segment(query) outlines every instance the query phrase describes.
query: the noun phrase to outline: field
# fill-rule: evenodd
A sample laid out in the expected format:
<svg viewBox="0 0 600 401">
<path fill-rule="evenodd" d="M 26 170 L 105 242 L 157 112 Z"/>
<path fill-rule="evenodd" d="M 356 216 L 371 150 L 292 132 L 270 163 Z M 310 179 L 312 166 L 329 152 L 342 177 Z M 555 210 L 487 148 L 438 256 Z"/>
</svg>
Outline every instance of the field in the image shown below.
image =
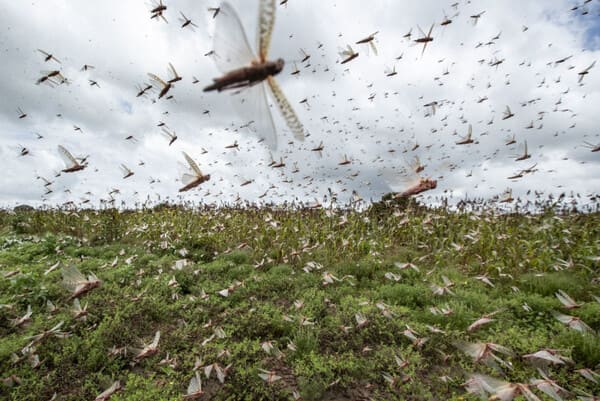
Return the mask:
<svg viewBox="0 0 600 401">
<path fill-rule="evenodd" d="M 502 387 L 488 377 L 514 384 L 503 387 L 548 401 L 552 388 L 559 400 L 599 393 L 600 342 L 597 335 L 600 325 L 600 214 L 560 214 L 549 211 L 535 215 L 456 212 L 412 206 L 400 209 L 374 209 L 363 211 L 232 209 L 191 210 L 173 206 L 125 212 L 112 209 L 68 211 L 62 210 L 0 212 L 0 399 L 19 400 L 80 400 L 92 400 L 118 380 L 121 387 L 110 400 L 183 400 L 196 368 L 202 383 L 201 400 L 368 400 L 461 400 L 487 398 Z M 94 274 L 101 282 L 73 299 L 74 267 L 86 277 Z M 542 373 L 569 392 L 564 391 L 531 379 L 543 379 Z M 558 298 L 571 297 L 577 304 L 568 309 Z M 569 324 L 560 314 L 581 318 Z M 150 344 L 159 330 L 159 343 Z"/>
</svg>

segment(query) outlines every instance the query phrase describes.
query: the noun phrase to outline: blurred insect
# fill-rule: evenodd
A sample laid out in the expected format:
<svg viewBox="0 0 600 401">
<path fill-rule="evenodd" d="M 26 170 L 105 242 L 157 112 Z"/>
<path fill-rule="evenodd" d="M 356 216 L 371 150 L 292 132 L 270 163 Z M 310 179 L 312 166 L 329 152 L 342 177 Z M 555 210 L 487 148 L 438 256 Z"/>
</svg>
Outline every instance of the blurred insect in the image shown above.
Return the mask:
<svg viewBox="0 0 600 401">
<path fill-rule="evenodd" d="M 74 266 L 66 266 L 62 268 L 63 285 L 72 292 L 71 296 L 68 299 L 78 298 L 91 290 L 100 286 L 102 282 L 97 278 L 95 274 L 91 273 L 86 277 Z"/>
<path fill-rule="evenodd" d="M 527 141 L 524 141 L 524 150 L 522 155 L 518 156 L 515 160 L 516 161 L 520 161 L 525 160 L 531 158 L 531 154 L 528 153 Z"/>
<path fill-rule="evenodd" d="M 539 401 L 539 398 L 530 390 L 529 385 L 521 383 L 514 383 L 503 381 L 484 375 L 474 373 L 464 385 L 469 393 L 477 393 L 483 397 L 490 393 L 489 400 L 495 400 L 510 401 L 517 396 L 521 395 L 529 401 Z"/>
<path fill-rule="evenodd" d="M 199 398 L 205 393 L 202 389 L 202 383 L 200 375 L 198 371 L 196 371 L 195 376 L 191 379 L 187 389 L 186 395 L 182 398 L 185 400 L 194 400 Z"/>
<path fill-rule="evenodd" d="M 282 377 L 277 375 L 275 371 L 269 371 L 262 369 L 259 370 L 263 373 L 259 373 L 259 377 L 266 382 L 270 384 L 281 379 L 282 379 Z"/>
<path fill-rule="evenodd" d="M 588 142 L 584 142 L 584 147 L 591 149 L 591 152 L 599 152 L 600 150 L 600 143 L 594 144 Z"/>
<path fill-rule="evenodd" d="M 106 401 L 110 399 L 110 397 L 118 391 L 122 389 L 122 384 L 121 386 L 120 381 L 117 380 L 108 388 L 99 395 L 96 397 L 94 401 Z"/>
<path fill-rule="evenodd" d="M 151 90 L 153 87 L 152 85 L 148 84 L 147 84 L 142 87 L 141 85 L 136 85 L 136 88 L 138 91 L 136 95 L 136 97 L 138 97 L 145 96 L 147 91 Z"/>
<path fill-rule="evenodd" d="M 564 308 L 567 309 L 576 309 L 582 306 L 582 304 L 579 304 L 574 301 L 569 295 L 562 290 L 558 290 L 558 292 L 554 294 L 561 303 L 562 303 Z"/>
<path fill-rule="evenodd" d="M 319 156 L 322 157 L 322 151 L 324 150 L 324 146 L 323 141 L 319 141 L 321 142 L 315 147 L 310 150 L 313 152 L 318 152 Z"/>
<path fill-rule="evenodd" d="M 258 58 L 253 54 L 240 20 L 234 8 L 228 2 L 223 2 L 220 6 L 220 11 L 217 16 L 214 38 L 214 60 L 217 67 L 225 75 L 214 79 L 212 84 L 203 89 L 206 91 L 248 88 L 243 93 L 245 98 L 241 101 L 246 104 L 244 109 L 253 108 L 251 118 L 256 121 L 256 131 L 272 150 L 277 148 L 277 136 L 272 116 L 267 101 L 264 80 L 268 83 L 271 92 L 289 128 L 298 140 L 304 140 L 304 128 L 274 77 L 284 69 L 284 60 L 280 58 L 275 61 L 268 61 L 268 53 L 275 21 L 276 5 L 275 0 L 261 0 L 259 10 L 258 51 Z"/>
<path fill-rule="evenodd" d="M 440 26 L 446 26 L 452 23 L 454 21 L 450 18 L 449 18 L 445 12 L 446 11 L 443 11 L 444 17 L 441 23 L 440 22 Z M 458 14 L 457 12 L 452 18 L 456 17 Z"/>
<path fill-rule="evenodd" d="M 346 156 L 348 155 L 344 155 L 344 159 L 343 157 L 342 161 L 338 162 L 338 165 L 342 166 L 351 164 L 352 162 L 353 161 Z"/>
<path fill-rule="evenodd" d="M 68 150 L 61 145 L 58 145 L 58 150 L 61 157 L 66 164 L 66 168 L 60 171 L 67 173 L 79 171 L 84 169 L 87 167 L 87 163 L 83 162 L 79 162 L 76 158 L 74 158 Z"/>
<path fill-rule="evenodd" d="M 542 377 L 542 379 L 531 379 L 530 384 L 557 401 L 562 401 L 563 399 L 561 395 L 571 395 L 571 393 L 564 388 L 559 385 L 553 380 L 549 378 L 545 372 L 538 368 L 538 372 Z"/>
<path fill-rule="evenodd" d="M 375 37 L 378 33 L 380 31 L 376 31 L 368 36 L 356 42 L 355 44 L 368 44 L 373 51 L 376 56 L 378 53 L 377 48 L 374 43 L 375 39 Z"/>
<path fill-rule="evenodd" d="M 394 198 L 402 198 L 414 196 L 426 191 L 434 189 L 437 187 L 437 180 L 432 179 L 427 177 L 423 177 L 420 173 L 424 171 L 426 166 L 422 165 L 419 158 L 415 157 L 411 163 L 409 169 L 404 169 L 405 173 L 401 174 L 388 172 L 384 174 L 386 181 L 394 193 Z"/>
<path fill-rule="evenodd" d="M 431 284 L 430 287 L 434 295 L 438 295 L 441 296 L 445 294 L 455 295 L 453 291 L 449 289 L 455 285 L 447 276 L 443 275 L 441 277 L 443 282 L 443 286 L 440 286 L 436 284 Z"/>
<path fill-rule="evenodd" d="M 509 356 L 514 356 L 514 353 L 509 349 L 501 345 L 489 342 L 485 343 L 466 343 L 460 342 L 454 345 L 458 348 L 471 357 L 475 363 L 482 363 L 491 368 L 502 371 L 500 365 L 510 369 L 511 365 L 493 353 L 496 352 Z"/>
<path fill-rule="evenodd" d="M 428 178 L 419 177 L 419 180 L 402 191 L 396 194 L 394 197 L 398 198 L 414 196 L 426 191 L 437 188 L 437 180 L 435 180 Z"/>
<path fill-rule="evenodd" d="M 11 324 L 15 327 L 21 327 L 27 324 L 32 321 L 31 320 L 32 312 L 31 305 L 28 305 L 27 310 L 27 311 L 24 316 L 18 318 L 12 319 Z"/>
<path fill-rule="evenodd" d="M 482 326 L 486 324 L 488 324 L 494 321 L 492 317 L 493 316 L 500 312 L 501 311 L 496 311 L 491 313 L 483 315 L 482 317 L 478 319 L 467 328 L 467 332 L 472 332 L 476 330 Z"/>
<path fill-rule="evenodd" d="M 354 51 L 350 45 L 349 46 L 348 44 L 346 49 L 342 49 L 339 53 L 340 57 L 342 57 L 342 62 L 341 60 L 340 64 L 344 64 L 349 62 L 353 60 L 359 56 L 359 53 Z"/>
<path fill-rule="evenodd" d="M 549 364 L 562 365 L 566 363 L 572 364 L 574 362 L 570 359 L 559 354 L 557 350 L 553 349 L 543 349 L 534 353 L 523 355 L 522 358 L 530 361 L 536 365 L 539 365 L 545 367 Z"/>
<path fill-rule="evenodd" d="M 390 71 L 389 69 L 385 71 L 385 73 L 387 77 L 391 77 L 397 75 L 396 67 L 394 65 L 393 67 Z"/>
<path fill-rule="evenodd" d="M 167 129 L 168 128 L 163 127 L 162 130 L 164 136 L 168 139 L 169 139 L 169 146 L 171 146 L 178 138 L 175 132 L 172 132 Z"/>
<path fill-rule="evenodd" d="M 297 75 L 300 74 L 300 71 L 297 66 L 295 62 L 294 63 L 294 70 L 289 74 L 293 75 Z"/>
<path fill-rule="evenodd" d="M 61 83 L 67 83 L 68 81 L 61 73 L 59 70 L 54 70 L 52 71 L 43 71 L 44 75 L 37 80 L 36 83 L 38 85 L 42 83 L 45 83 L 51 87 L 53 87 Z"/>
<path fill-rule="evenodd" d="M 498 202 L 503 203 L 512 203 L 514 200 L 512 193 L 512 189 L 508 188 L 500 197 L 498 201 Z"/>
<path fill-rule="evenodd" d="M 51 60 L 53 60 L 58 63 L 61 64 L 61 62 L 55 57 L 51 54 L 44 51 L 45 50 L 38 49 L 37 50 L 45 56 L 44 61 L 47 62 Z"/>
<path fill-rule="evenodd" d="M 587 368 L 582 368 L 584 369 L 579 369 L 575 371 L 588 380 L 596 384 L 598 383 L 597 377 L 599 380 L 600 378 L 600 374 L 597 373 L 591 369 Z"/>
<path fill-rule="evenodd" d="M 534 168 L 537 166 L 537 163 L 528 168 L 521 170 L 511 176 L 507 177 L 509 179 L 518 179 L 523 177 L 527 174 L 533 173 L 534 172 L 538 170 Z"/>
<path fill-rule="evenodd" d="M 423 56 L 423 55 L 428 43 L 433 41 L 434 39 L 431 35 L 435 24 L 432 24 L 430 29 L 427 35 L 424 33 L 422 29 L 418 26 L 419 32 L 421 33 L 422 37 L 415 40 L 413 41 L 416 43 L 423 43 L 423 48 L 421 56 Z"/>
<path fill-rule="evenodd" d="M 311 55 L 305 52 L 305 50 L 301 48 L 300 51 L 300 52 L 302 56 L 302 60 L 301 58 L 300 63 L 303 63 L 309 60 L 307 59 L 310 59 Z"/>
<path fill-rule="evenodd" d="M 595 66 L 596 62 L 595 60 L 592 64 L 585 69 L 578 73 L 579 77 L 578 82 L 581 83 L 586 75 L 590 73 L 588 72 Z"/>
<path fill-rule="evenodd" d="M 126 179 L 134 175 L 134 172 L 124 164 L 120 164 L 122 165 L 120 166 L 123 173 L 123 179 Z"/>
<path fill-rule="evenodd" d="M 73 302 L 73 307 L 72 311 L 74 320 L 79 320 L 80 318 L 83 322 L 87 320 L 88 311 L 87 309 L 88 305 L 87 303 L 82 307 L 78 298 L 75 298 Z"/>
<path fill-rule="evenodd" d="M 191 29 L 199 27 L 192 21 L 192 20 L 188 18 L 180 11 L 181 18 L 180 16 L 179 21 L 182 23 L 181 28 L 185 28 L 189 26 L 190 28 Z"/>
<path fill-rule="evenodd" d="M 590 327 L 578 317 L 566 315 L 562 314 L 558 312 L 553 312 L 553 315 L 557 320 L 575 330 L 584 333 L 594 333 L 594 330 Z"/>
<path fill-rule="evenodd" d="M 146 345 L 145 345 L 143 349 L 139 349 L 131 347 L 129 349 L 135 354 L 134 359 L 135 362 L 138 362 L 143 359 L 152 356 L 158 352 L 158 345 L 160 338 L 161 332 L 157 331 L 152 342 Z"/>
<path fill-rule="evenodd" d="M 27 117 L 27 114 L 24 112 L 23 111 L 19 106 L 17 109 L 17 112 L 19 116 L 18 118 L 21 119 L 23 119 Z"/>
<path fill-rule="evenodd" d="M 159 17 L 164 20 L 167 24 L 168 23 L 167 19 L 166 19 L 163 14 L 167 9 L 167 5 L 163 4 L 162 0 L 159 0 L 159 2 L 153 1 L 153 7 L 150 11 L 151 15 L 150 19 L 154 19 Z"/>
<path fill-rule="evenodd" d="M 506 106 L 502 120 L 506 120 L 514 116 L 514 112 L 513 114 L 509 106 Z"/>
<path fill-rule="evenodd" d="M 183 173 L 181 180 L 185 187 L 180 188 L 178 192 L 184 192 L 196 187 L 204 182 L 208 181 L 210 178 L 209 174 L 205 175 L 203 174 L 197 164 L 189 155 L 184 152 L 182 152 L 187 162 L 189 167 L 185 173 Z"/>
<path fill-rule="evenodd" d="M 49 330 L 46 330 L 36 335 L 25 338 L 32 341 L 28 344 L 26 348 L 30 348 L 35 345 L 52 336 L 60 338 L 66 338 L 69 334 L 60 330 L 65 321 L 61 321 Z"/>
<path fill-rule="evenodd" d="M 456 142 L 457 145 L 461 145 L 470 144 L 474 143 L 474 140 L 472 138 L 472 126 L 473 125 L 469 124 L 467 136 Z"/>
<path fill-rule="evenodd" d="M 162 88 L 159 93 L 159 99 L 166 95 L 173 86 L 175 82 L 182 80 L 182 77 L 178 75 L 175 69 L 171 63 L 169 63 L 169 70 L 173 77 L 166 82 L 158 76 L 152 73 L 148 73 L 148 75 L 155 84 Z"/>
<path fill-rule="evenodd" d="M 213 13 L 212 17 L 215 19 L 219 13 L 221 9 L 220 7 L 210 7 L 209 6 L 208 11 Z"/>
<path fill-rule="evenodd" d="M 470 16 L 471 22 L 472 20 L 473 25 L 477 25 L 478 22 L 481 17 L 486 11 L 482 11 L 482 12 Z"/>
<path fill-rule="evenodd" d="M 402 333 L 403 335 L 412 341 L 413 346 L 420 348 L 428 341 L 428 337 L 419 337 L 419 334 L 408 326 L 408 325 L 405 326 L 407 327 Z"/>
</svg>

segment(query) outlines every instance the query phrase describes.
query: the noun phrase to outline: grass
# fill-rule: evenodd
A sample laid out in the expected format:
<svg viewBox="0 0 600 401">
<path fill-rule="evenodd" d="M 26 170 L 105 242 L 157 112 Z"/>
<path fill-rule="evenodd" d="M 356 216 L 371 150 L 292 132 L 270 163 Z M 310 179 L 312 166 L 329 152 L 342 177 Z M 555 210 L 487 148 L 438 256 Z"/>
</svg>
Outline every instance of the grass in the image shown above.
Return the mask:
<svg viewBox="0 0 600 401">
<path fill-rule="evenodd" d="M 591 295 L 599 296 L 600 214 L 557 214 L 553 213 L 501 215 L 490 212 L 453 212 L 415 207 L 399 210 L 371 209 L 363 212 L 320 210 L 213 209 L 191 210 L 172 206 L 139 211 L 48 210 L 0 212 L 0 379 L 0 398 L 12 400 L 47 400 L 56 392 L 61 400 L 93 399 L 117 379 L 124 385 L 110 400 L 182 400 L 196 364 L 229 366 L 224 383 L 203 374 L 204 400 L 291 400 L 295 391 L 304 400 L 331 400 L 478 399 L 462 386 L 472 373 L 483 373 L 506 381 L 526 383 L 539 375 L 535 366 L 521 356 L 546 348 L 557 349 L 574 364 L 548 368 L 548 375 L 570 391 L 598 392 L 598 387 L 575 371 L 582 368 L 597 369 L 600 362 L 600 305 Z M 103 284 L 79 298 L 89 311 L 86 322 L 73 319 L 71 293 L 62 284 L 61 267 L 44 274 L 56 262 L 96 274 Z M 477 362 L 456 347 L 458 342 L 494 342 L 512 349 L 511 369 L 497 370 Z M 69 337 L 44 339 L 32 352 L 42 361 L 36 368 L 21 350 L 31 341 L 26 338 L 51 328 L 61 321 Z M 140 347 L 150 342 L 158 329 L 162 333 L 157 354 L 134 364 L 132 353 L 109 356 L 111 347 Z M 553 311 L 579 317 L 597 333 L 581 334 L 554 319 Z M 554 294 L 562 289 L 583 306 L 574 310 L 565 310 Z M 496 311 L 494 321 L 471 333 L 467 327 L 483 315 Z M 433 295 L 432 285 L 443 285 L 442 275 L 453 281 L 452 294 Z M 12 320 L 24 315 L 30 304 L 33 312 L 29 323 L 15 328 Z M 417 347 L 404 333 L 408 326 L 427 341 Z M 269 385 L 258 376 L 262 368 L 282 378 Z M 355 314 L 361 313 L 368 321 L 359 328 Z M 419 271 L 397 267 L 410 261 Z M 49 300 L 59 309 L 52 314 L 46 309 Z M 275 348 L 269 354 L 262 347 L 268 340 Z M 397 366 L 395 355 L 408 362 L 405 367 Z M 451 309 L 450 315 L 432 313 L 436 310 Z M 488 276 L 493 288 L 476 277 Z M 383 378 L 383 373 L 398 380 L 391 384 Z M 428 327 L 434 326 L 445 333 L 432 333 Z M 218 294 L 229 287 L 227 298 Z"/>
</svg>

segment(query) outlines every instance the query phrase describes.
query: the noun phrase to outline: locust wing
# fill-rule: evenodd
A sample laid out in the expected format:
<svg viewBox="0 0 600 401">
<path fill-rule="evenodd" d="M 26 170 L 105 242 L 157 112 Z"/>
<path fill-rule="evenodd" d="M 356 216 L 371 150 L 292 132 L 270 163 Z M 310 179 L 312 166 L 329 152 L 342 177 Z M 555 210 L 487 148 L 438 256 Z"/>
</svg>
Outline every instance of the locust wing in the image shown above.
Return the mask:
<svg viewBox="0 0 600 401">
<path fill-rule="evenodd" d="M 197 164 L 187 153 L 183 152 L 182 152 L 189 166 L 197 175 L 198 176 L 202 176 L 202 173 L 198 165 Z"/>
<path fill-rule="evenodd" d="M 268 81 L 271 91 L 282 114 L 286 122 L 288 127 L 293 133 L 295 138 L 301 141 L 304 140 L 304 128 L 277 82 L 272 76 L 268 76 Z"/>
<path fill-rule="evenodd" d="M 179 76 L 176 70 L 172 64 L 171 62 L 167 63 L 169 64 L 169 68 L 174 78 L 180 77 Z"/>
<path fill-rule="evenodd" d="M 78 287 L 83 284 L 87 282 L 86 277 L 74 266 L 64 266 L 62 270 L 63 282 L 64 286 L 73 291 Z"/>
<path fill-rule="evenodd" d="M 148 75 L 151 79 L 154 82 L 160 85 L 160 86 L 165 87 L 169 85 L 166 82 L 156 75 L 152 73 L 148 73 Z"/>
<path fill-rule="evenodd" d="M 58 145 L 58 150 L 61 157 L 65 163 L 67 167 L 71 167 L 78 164 L 78 163 L 68 150 L 61 145 Z"/>
<path fill-rule="evenodd" d="M 202 391 L 202 383 L 201 378 L 197 370 L 194 377 L 190 380 L 190 381 L 189 385 L 187 389 L 187 394 L 190 395 L 198 393 Z"/>
<path fill-rule="evenodd" d="M 258 33 L 257 38 L 258 42 L 257 45 L 260 61 L 266 61 L 267 59 L 273 30 L 275 22 L 276 4 L 276 0 L 260 0 L 259 16 Z"/>
<path fill-rule="evenodd" d="M 275 126 L 268 102 L 264 83 L 258 83 L 241 91 L 236 95 L 231 98 L 238 113 L 245 121 L 254 121 L 253 128 L 254 126 L 256 136 L 265 141 L 265 142 L 271 150 L 277 150 L 277 135 Z"/>
<path fill-rule="evenodd" d="M 235 10 L 227 1 L 220 4 L 220 11 L 216 17 L 216 23 L 213 40 L 214 60 L 217 67 L 222 73 L 226 73 L 232 70 L 242 67 L 250 65 L 256 58 L 251 49 L 240 19 Z"/>
</svg>

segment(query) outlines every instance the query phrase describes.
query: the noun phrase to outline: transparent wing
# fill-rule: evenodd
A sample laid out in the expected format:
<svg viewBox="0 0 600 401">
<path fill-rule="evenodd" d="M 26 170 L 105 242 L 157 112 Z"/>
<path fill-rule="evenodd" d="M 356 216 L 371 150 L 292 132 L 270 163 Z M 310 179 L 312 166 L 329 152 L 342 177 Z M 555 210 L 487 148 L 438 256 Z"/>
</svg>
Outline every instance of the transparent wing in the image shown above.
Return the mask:
<svg viewBox="0 0 600 401">
<path fill-rule="evenodd" d="M 260 60 L 263 61 L 267 60 L 271 39 L 275 21 L 276 5 L 276 0 L 261 0 L 259 11 L 258 40 L 257 46 L 259 54 Z"/>
<path fill-rule="evenodd" d="M 192 170 L 199 176 L 203 175 L 199 167 L 195 161 L 187 154 L 184 152 L 182 152 L 187 162 Z"/>
<path fill-rule="evenodd" d="M 392 190 L 394 192 L 402 192 L 407 188 L 415 184 L 420 180 L 420 176 L 416 173 L 414 173 L 411 169 L 401 168 L 396 170 L 388 169 L 384 170 L 382 176 L 385 181 Z"/>
<path fill-rule="evenodd" d="M 378 51 L 376 45 L 375 47 L 374 41 L 370 41 L 369 44 L 371 48 L 375 55 L 376 56 L 378 55 Z"/>
<path fill-rule="evenodd" d="M 192 378 L 190 382 L 187 390 L 187 394 L 193 394 L 199 391 L 201 391 L 202 387 L 202 382 L 199 374 L 196 370 L 195 375 L 196 376 Z"/>
<path fill-rule="evenodd" d="M 180 162 L 178 162 L 177 165 L 178 174 L 182 183 L 186 185 L 194 181 L 198 178 L 195 174 L 193 170 L 187 165 Z"/>
<path fill-rule="evenodd" d="M 293 133 L 295 138 L 301 141 L 304 140 L 304 128 L 302 124 L 299 120 L 295 112 L 282 91 L 277 82 L 272 76 L 268 76 L 268 81 L 271 91 L 282 114 L 289 128 Z"/>
<path fill-rule="evenodd" d="M 471 377 L 479 383 L 482 388 L 486 391 L 493 394 L 500 390 L 503 387 L 510 383 L 500 380 L 496 379 L 486 375 L 476 374 Z"/>
<path fill-rule="evenodd" d="M 161 78 L 154 74 L 150 73 L 148 73 L 148 75 L 151 79 L 154 82 L 164 87 L 165 86 L 167 86 L 167 83 L 161 79 Z"/>
<path fill-rule="evenodd" d="M 242 91 L 233 97 L 232 100 L 239 114 L 247 121 L 254 121 L 253 125 L 256 131 L 256 135 L 267 143 L 270 149 L 274 150 L 277 149 L 277 135 L 272 115 L 268 103 L 264 83 L 259 83 Z"/>
<path fill-rule="evenodd" d="M 63 282 L 65 286 L 71 289 L 75 288 L 80 284 L 87 281 L 85 277 L 75 266 L 65 266 L 62 270 Z"/>
<path fill-rule="evenodd" d="M 152 343 L 150 345 L 154 348 L 156 348 L 158 345 L 160 339 L 160 335 L 161 335 L 160 331 L 157 331 L 155 334 L 155 336 Z"/>
<path fill-rule="evenodd" d="M 172 63 L 169 62 L 169 66 L 172 73 L 174 77 L 178 77 L 178 76 L 177 72 L 172 64 Z"/>
<path fill-rule="evenodd" d="M 187 185 L 196 180 L 198 177 L 195 176 L 187 173 L 184 173 L 182 176 L 181 180 L 184 185 Z"/>
<path fill-rule="evenodd" d="M 77 164 L 77 162 L 75 159 L 68 150 L 61 145 L 58 145 L 58 150 L 61 157 L 67 166 L 71 166 Z"/>
<path fill-rule="evenodd" d="M 220 11 L 217 16 L 213 41 L 214 59 L 216 66 L 221 72 L 226 73 L 232 70 L 245 66 L 250 65 L 256 58 L 251 49 L 242 24 L 234 8 L 227 1 L 220 4 Z"/>
<path fill-rule="evenodd" d="M 120 387 L 120 383 L 119 381 L 115 381 L 112 385 L 99 395 L 95 398 L 98 400 L 109 399 L 104 397 L 106 397 L 111 395 L 117 391 Z"/>
</svg>

